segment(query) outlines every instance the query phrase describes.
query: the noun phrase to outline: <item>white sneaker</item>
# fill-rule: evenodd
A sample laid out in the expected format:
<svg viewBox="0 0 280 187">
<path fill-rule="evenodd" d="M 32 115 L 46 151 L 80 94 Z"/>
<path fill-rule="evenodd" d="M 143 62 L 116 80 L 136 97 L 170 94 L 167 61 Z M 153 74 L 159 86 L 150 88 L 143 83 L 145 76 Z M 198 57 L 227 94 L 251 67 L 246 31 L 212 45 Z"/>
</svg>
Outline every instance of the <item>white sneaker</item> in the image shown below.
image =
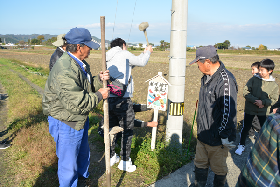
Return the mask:
<svg viewBox="0 0 280 187">
<path fill-rule="evenodd" d="M 119 169 L 125 171 L 130 172 L 134 172 L 136 170 L 136 166 L 132 164 L 131 158 L 129 158 L 129 161 L 125 161 L 121 160 L 118 166 Z"/>
<path fill-rule="evenodd" d="M 110 166 L 112 166 L 118 162 L 119 162 L 120 158 L 115 152 L 115 155 L 111 158 L 110 159 Z"/>
<path fill-rule="evenodd" d="M 241 155 L 244 150 L 245 150 L 245 146 L 243 145 L 238 145 L 238 148 L 235 152 L 236 154 Z"/>
<path fill-rule="evenodd" d="M 10 144 L 0 144 L 0 149 L 5 149 L 11 146 Z"/>
</svg>

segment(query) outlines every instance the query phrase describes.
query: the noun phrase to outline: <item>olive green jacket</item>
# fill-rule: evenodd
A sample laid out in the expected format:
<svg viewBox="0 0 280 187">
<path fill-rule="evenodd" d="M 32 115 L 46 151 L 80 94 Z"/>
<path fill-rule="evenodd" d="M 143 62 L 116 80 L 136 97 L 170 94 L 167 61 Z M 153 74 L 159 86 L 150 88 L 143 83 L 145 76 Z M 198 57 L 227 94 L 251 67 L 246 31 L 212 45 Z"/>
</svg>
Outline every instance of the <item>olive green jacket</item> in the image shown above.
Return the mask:
<svg viewBox="0 0 280 187">
<path fill-rule="evenodd" d="M 269 79 L 264 79 L 260 78 L 258 74 L 256 74 L 248 81 L 243 90 L 243 95 L 245 98 L 245 110 L 244 112 L 251 115 L 269 115 L 271 106 L 275 104 L 278 99 L 279 95 L 279 88 L 275 80 L 271 75 Z M 264 106 L 263 108 L 259 108 L 258 106 L 254 104 L 256 99 L 257 100 L 261 100 Z"/>
<path fill-rule="evenodd" d="M 102 100 L 102 94 L 96 90 L 101 88 L 103 85 L 99 77 L 99 76 L 93 78 L 90 72 L 90 67 L 86 61 L 82 61 L 86 66 L 86 70 L 91 80 L 91 84 L 87 77 L 77 62 L 72 58 L 71 58 L 66 51 L 57 61 L 53 67 L 46 82 L 43 96 L 42 105 L 44 114 L 50 116 L 63 122 L 75 129 L 79 130 L 83 129 L 89 113 L 94 107 L 96 107 L 99 101 Z"/>
</svg>

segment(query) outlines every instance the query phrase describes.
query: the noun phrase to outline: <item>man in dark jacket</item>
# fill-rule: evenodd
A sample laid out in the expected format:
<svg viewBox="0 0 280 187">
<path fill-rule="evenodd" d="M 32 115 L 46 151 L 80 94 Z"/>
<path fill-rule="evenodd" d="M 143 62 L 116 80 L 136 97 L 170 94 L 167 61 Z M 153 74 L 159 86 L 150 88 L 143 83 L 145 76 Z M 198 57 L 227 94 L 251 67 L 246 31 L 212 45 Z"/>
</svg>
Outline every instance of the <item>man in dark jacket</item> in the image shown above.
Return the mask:
<svg viewBox="0 0 280 187">
<path fill-rule="evenodd" d="M 194 162 L 195 166 L 195 184 L 191 185 L 200 187 L 205 186 L 207 181 L 208 171 L 209 165 L 215 174 L 213 186 L 217 187 L 224 186 L 226 180 L 226 176 L 228 171 L 226 161 L 229 149 L 234 148 L 233 142 L 236 140 L 236 125 L 237 121 L 236 116 L 236 108 L 238 87 L 234 75 L 225 68 L 224 64 L 220 61 L 217 53 L 217 49 L 213 46 L 206 46 L 197 49 L 196 54 L 196 58 L 190 64 L 196 63 L 199 69 L 204 75 L 201 79 L 201 86 L 199 96 L 199 100 L 197 118 L 197 140 L 196 153 Z"/>
<path fill-rule="evenodd" d="M 57 47 L 55 51 L 52 55 L 50 61 L 50 62 L 49 66 L 50 72 L 52 68 L 56 62 L 63 54 L 66 50 L 67 42 L 65 38 L 65 34 L 61 34 L 57 36 L 57 41 L 53 43 L 52 44 Z"/>
</svg>

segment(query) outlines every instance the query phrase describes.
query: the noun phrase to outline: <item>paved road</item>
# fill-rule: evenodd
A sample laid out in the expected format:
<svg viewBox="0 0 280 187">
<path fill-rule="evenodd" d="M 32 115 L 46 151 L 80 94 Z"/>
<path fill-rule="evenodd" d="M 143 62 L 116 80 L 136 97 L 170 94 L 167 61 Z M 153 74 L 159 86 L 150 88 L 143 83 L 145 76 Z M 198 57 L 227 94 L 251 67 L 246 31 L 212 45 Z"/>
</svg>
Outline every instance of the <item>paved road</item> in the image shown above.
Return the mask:
<svg viewBox="0 0 280 187">
<path fill-rule="evenodd" d="M 192 162 L 186 165 L 167 176 L 151 185 L 150 187 L 185 187 L 190 185 L 194 180 L 195 175 L 194 174 L 194 165 L 193 160 Z M 244 153 L 240 156 L 235 154 L 234 152 L 236 149 L 231 150 L 228 156 L 227 161 L 229 172 L 227 176 L 226 187 L 233 187 L 237 184 L 238 177 L 243 167 L 255 141 L 255 139 L 253 138 L 247 138 L 246 143 L 246 148 Z M 208 177 L 207 186 L 208 187 L 213 187 L 214 174 L 210 169 Z M 235 143 L 238 144 L 239 140 L 239 134 L 237 134 L 237 139 Z"/>
</svg>

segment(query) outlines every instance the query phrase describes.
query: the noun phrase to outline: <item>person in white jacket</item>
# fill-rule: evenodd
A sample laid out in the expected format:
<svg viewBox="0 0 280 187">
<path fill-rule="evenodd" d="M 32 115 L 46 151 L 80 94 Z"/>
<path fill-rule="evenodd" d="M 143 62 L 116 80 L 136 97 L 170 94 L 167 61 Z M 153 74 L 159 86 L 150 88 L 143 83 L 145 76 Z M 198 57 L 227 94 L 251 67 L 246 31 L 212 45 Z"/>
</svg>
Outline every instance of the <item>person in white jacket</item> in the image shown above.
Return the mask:
<svg viewBox="0 0 280 187">
<path fill-rule="evenodd" d="M 132 164 L 130 156 L 131 150 L 131 145 L 133 134 L 134 122 L 135 116 L 131 99 L 133 96 L 133 79 L 131 73 L 132 68 L 135 66 L 142 66 L 142 67 L 146 65 L 153 50 L 151 46 L 146 47 L 143 53 L 141 53 L 138 57 L 128 51 L 127 50 L 126 42 L 120 38 L 115 38 L 111 43 L 111 48 L 106 54 L 106 58 L 107 68 L 110 72 L 110 76 L 118 80 L 122 83 L 127 85 L 127 90 L 123 97 L 119 97 L 110 93 L 109 102 L 109 121 L 110 127 L 119 126 L 123 128 L 121 144 L 121 153 L 120 151 L 121 160 L 118 166 L 119 169 L 125 171 L 132 172 L 136 170 L 136 166 Z M 113 139 L 111 149 L 111 166 L 118 162 L 120 158 L 115 152 L 115 141 Z"/>
</svg>

